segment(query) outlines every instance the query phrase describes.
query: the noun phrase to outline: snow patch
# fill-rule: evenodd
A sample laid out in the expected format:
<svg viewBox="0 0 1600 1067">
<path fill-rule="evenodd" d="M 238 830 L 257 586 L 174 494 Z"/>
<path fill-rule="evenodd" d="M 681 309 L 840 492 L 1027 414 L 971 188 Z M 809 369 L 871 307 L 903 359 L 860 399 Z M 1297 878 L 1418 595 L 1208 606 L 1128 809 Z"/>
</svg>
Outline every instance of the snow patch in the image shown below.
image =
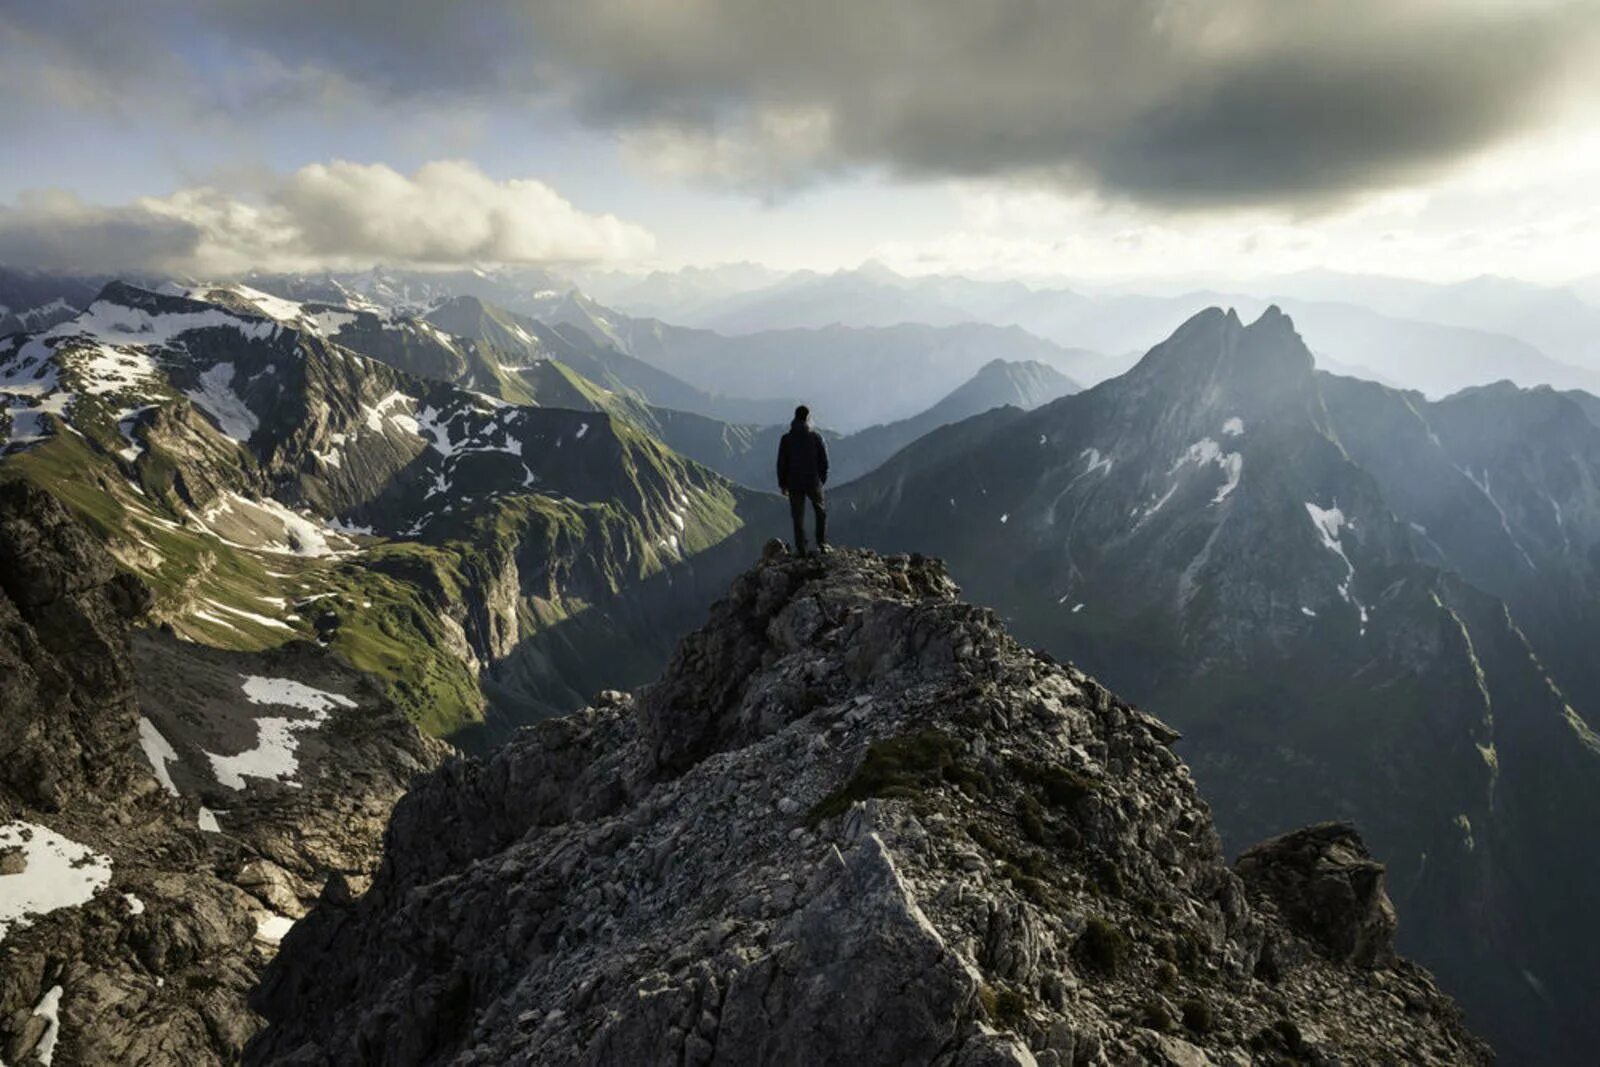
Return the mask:
<svg viewBox="0 0 1600 1067">
<path fill-rule="evenodd" d="M 1244 432 L 1244 424 L 1242 419 L 1237 416 L 1232 416 L 1225 420 L 1222 427 L 1222 432 L 1224 436 L 1241 436 Z"/>
<path fill-rule="evenodd" d="M 355 707 L 355 701 L 341 695 L 316 689 L 292 679 L 248 676 L 242 678 L 241 688 L 250 701 L 257 704 L 293 707 L 310 713 L 311 717 L 304 719 L 265 717 L 257 720 L 258 739 L 254 748 L 229 756 L 206 753 L 219 784 L 235 790 L 245 789 L 245 777 L 277 781 L 297 786 L 292 780 L 298 769 L 299 733 L 320 726 L 334 707 Z"/>
<path fill-rule="evenodd" d="M 1226 477 L 1223 485 L 1217 490 L 1212 500 L 1213 505 L 1222 503 L 1240 483 L 1242 475 L 1242 455 L 1236 452 L 1224 454 L 1221 458 L 1221 465 Z"/>
<path fill-rule="evenodd" d="M 356 706 L 355 701 L 342 695 L 317 689 L 291 679 L 256 676 L 247 676 L 242 679 L 241 689 L 253 703 L 286 706 L 316 713 L 324 713 L 336 707 L 352 708 Z"/>
<path fill-rule="evenodd" d="M 341 518 L 335 518 L 328 523 L 329 528 L 339 533 L 349 536 L 361 535 L 366 536 L 377 536 L 374 528 L 370 525 L 357 525 Z"/>
<path fill-rule="evenodd" d="M 177 752 L 149 718 L 141 716 L 139 722 L 139 733 L 141 746 L 157 780 L 170 795 L 175 796 L 181 795 L 171 776 L 168 764 L 180 760 Z"/>
<path fill-rule="evenodd" d="M 145 412 L 153 409 L 156 405 L 146 405 L 141 407 L 123 410 L 117 414 L 117 425 L 119 432 L 129 443 L 127 448 L 119 450 L 118 455 L 131 464 L 145 451 L 144 445 L 138 441 L 133 432 L 136 421 Z"/>
<path fill-rule="evenodd" d="M 442 457 L 449 458 L 456 452 L 459 446 L 453 444 L 450 433 L 450 424 L 466 413 L 459 411 L 446 418 L 442 417 L 442 413 L 430 405 L 420 410 L 416 416 L 419 436 L 428 440 L 432 448 Z"/>
<path fill-rule="evenodd" d="M 41 409 L 16 407 L 9 409 L 10 421 L 10 430 L 6 445 L 21 445 L 36 442 L 47 437 L 48 424 L 45 418 L 45 412 Z"/>
<path fill-rule="evenodd" d="M 219 362 L 199 375 L 199 390 L 186 390 L 185 395 L 214 418 L 225 435 L 241 443 L 246 443 L 259 426 L 259 418 L 231 388 L 236 375 L 235 365 L 230 362 Z"/>
<path fill-rule="evenodd" d="M 31 924 L 33 918 L 62 908 L 81 906 L 110 884 L 112 869 L 111 859 L 41 825 L 22 821 L 14 821 L 0 825 L 0 850 L 22 849 L 25 866 L 18 874 L 0 875 L 0 941 L 13 928 L 22 928 Z"/>
<path fill-rule="evenodd" d="M 237 627 L 227 620 L 212 612 L 202 609 L 195 609 L 190 612 L 191 616 L 224 628 L 238 632 Z"/>
<path fill-rule="evenodd" d="M 342 331 L 347 326 L 357 321 L 360 316 L 355 312 L 332 309 L 321 309 L 317 311 L 303 314 L 302 319 L 310 330 L 324 337 L 332 337 Z"/>
<path fill-rule="evenodd" d="M 414 434 L 418 432 L 417 422 L 408 411 L 397 416 L 389 414 L 394 407 L 407 405 L 411 403 L 412 398 L 400 391 L 392 391 L 375 404 L 363 406 L 366 427 L 371 431 L 382 432 L 386 420 L 392 421 Z"/>
<path fill-rule="evenodd" d="M 216 817 L 216 813 L 201 805 L 198 812 L 197 823 L 199 829 L 205 832 L 218 833 L 222 832 L 221 827 Z"/>
<path fill-rule="evenodd" d="M 1346 567 L 1346 578 L 1337 586 L 1341 598 L 1357 607 L 1360 623 L 1361 633 L 1364 634 L 1368 618 L 1367 608 L 1353 597 L 1351 589 L 1356 569 L 1341 545 L 1342 530 L 1353 527 L 1337 506 L 1325 509 L 1311 502 L 1305 502 L 1307 512 L 1322 541 L 1324 547 L 1339 557 Z"/>
<path fill-rule="evenodd" d="M 252 501 L 230 490 L 200 517 L 210 532 L 232 546 L 276 554 L 318 558 L 337 555 L 339 551 L 329 545 L 326 534 L 330 531 L 270 498 Z M 244 527 L 244 532 L 260 534 L 260 527 L 266 525 L 276 526 L 272 533 L 280 534 L 285 540 L 268 539 L 256 544 L 246 544 L 229 538 L 224 530 L 217 528 L 218 520 L 229 515 L 235 516 Z"/>
<path fill-rule="evenodd" d="M 1114 460 L 1108 455 L 1103 457 L 1096 448 L 1086 448 L 1079 456 L 1087 459 L 1086 474 L 1099 470 L 1103 476 L 1110 473 Z M 1041 435 L 1041 445 L 1045 440 Z"/>
<path fill-rule="evenodd" d="M 242 284 L 236 284 L 226 288 L 250 303 L 268 317 L 288 322 L 299 319 L 303 313 L 302 305 L 294 301 L 278 297 Z"/>
<path fill-rule="evenodd" d="M 109 344 L 166 345 L 187 331 L 210 328 L 229 328 L 250 339 L 262 340 L 272 337 L 278 326 L 269 319 L 247 318 L 221 308 L 207 308 L 195 311 L 159 312 L 97 299 L 83 314 L 52 329 L 44 337 L 84 336 Z"/>
<path fill-rule="evenodd" d="M 51 1067 L 56 1047 L 60 1034 L 60 1005 L 64 990 L 59 984 L 52 987 L 47 991 L 33 1010 L 33 1016 L 44 1019 L 46 1026 L 33 1051 L 33 1056 L 45 1067 Z"/>
<path fill-rule="evenodd" d="M 1224 484 L 1217 490 L 1211 501 L 1212 506 L 1222 503 L 1239 485 L 1242 474 L 1242 454 L 1235 452 L 1226 452 L 1213 438 L 1207 437 L 1190 445 L 1184 454 L 1173 465 L 1169 473 L 1176 473 L 1184 466 L 1190 464 L 1197 466 L 1216 465 L 1223 471 L 1225 478 Z"/>
<path fill-rule="evenodd" d="M 254 913 L 256 924 L 255 939 L 278 946 L 294 924 L 296 920 L 272 912 L 263 911 Z"/>
<path fill-rule="evenodd" d="M 232 606 L 210 598 L 204 598 L 205 602 L 222 611 L 262 626 L 284 630 L 292 632 L 293 628 L 277 619 L 272 618 Z"/>
</svg>

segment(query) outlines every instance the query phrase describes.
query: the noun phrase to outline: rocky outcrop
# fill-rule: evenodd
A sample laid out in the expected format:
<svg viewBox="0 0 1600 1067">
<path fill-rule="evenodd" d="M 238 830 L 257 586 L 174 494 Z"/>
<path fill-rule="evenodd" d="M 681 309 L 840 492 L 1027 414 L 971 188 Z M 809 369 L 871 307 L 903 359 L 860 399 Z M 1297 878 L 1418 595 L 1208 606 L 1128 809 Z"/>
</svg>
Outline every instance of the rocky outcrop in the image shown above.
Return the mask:
<svg viewBox="0 0 1600 1067">
<path fill-rule="evenodd" d="M 606 693 L 588 710 L 523 731 L 489 759 L 453 761 L 419 783 L 396 808 L 373 887 L 356 899 L 335 883 L 290 934 L 253 1001 L 270 1022 L 247 1056 L 258 1063 L 806 1064 L 810 1062 L 982 1064 L 1484 1063 L 1490 1058 L 1425 972 L 1393 956 L 1382 876 L 1349 829 L 1320 827 L 1262 846 L 1231 870 L 1169 729 L 1073 669 L 1015 644 L 990 612 L 964 604 L 937 561 L 848 551 L 797 561 L 777 551 L 736 581 L 705 627 L 682 642 L 662 679 L 637 694 Z"/>
<path fill-rule="evenodd" d="M 204 1064 L 236 1061 L 260 1021 L 245 1003 L 282 930 L 318 895 L 330 874 L 358 887 L 371 872 L 386 816 L 410 776 L 440 763 L 445 747 L 420 737 L 363 677 L 308 644 L 267 654 L 225 653 L 146 633 L 130 651 L 130 631 L 150 603 L 145 586 L 124 573 L 54 497 L 19 480 L 0 480 L 0 1061 L 12 1064 Z M 337 711 L 315 725 L 287 705 L 309 680 Z M 296 776 L 277 780 L 285 751 Z M 250 678 L 266 688 L 241 690 Z"/>
<path fill-rule="evenodd" d="M 103 714 L 105 707 L 128 706 L 133 683 L 124 646 L 127 625 L 148 606 L 149 595 L 137 580 L 119 575 L 109 555 L 53 500 L 16 482 L 0 483 L 0 677 L 0 723 L 0 795 L 41 811 L 57 811 L 74 796 L 86 792 L 115 795 L 136 791 L 135 724 L 131 717 Z"/>
<path fill-rule="evenodd" d="M 1352 825 L 1327 822 L 1269 840 L 1246 851 L 1237 861 L 1237 869 L 1258 908 L 1275 910 L 1294 934 L 1312 943 L 1334 962 L 1372 968 L 1393 964 L 1396 914 L 1384 888 L 1384 868 L 1372 858 Z"/>
</svg>

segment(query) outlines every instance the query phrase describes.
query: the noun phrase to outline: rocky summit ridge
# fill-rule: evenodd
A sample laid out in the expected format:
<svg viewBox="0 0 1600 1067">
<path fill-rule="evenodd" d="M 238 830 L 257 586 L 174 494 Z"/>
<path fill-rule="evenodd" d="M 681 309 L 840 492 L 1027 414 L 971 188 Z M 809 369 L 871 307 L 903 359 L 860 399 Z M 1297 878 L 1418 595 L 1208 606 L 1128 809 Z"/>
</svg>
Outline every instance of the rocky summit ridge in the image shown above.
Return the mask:
<svg viewBox="0 0 1600 1067">
<path fill-rule="evenodd" d="M 358 897 L 336 877 L 311 913 L 290 931 L 253 1000 L 269 1024 L 248 1051 L 254 1063 L 816 1064 L 821 1063 L 1049 1064 L 1484 1063 L 1491 1058 L 1426 972 L 1393 954 L 1394 917 L 1382 875 L 1352 827 L 1326 823 L 1257 845 L 1230 867 L 1170 730 L 1080 672 L 1012 641 L 991 612 L 965 603 L 937 560 L 849 551 L 796 560 L 774 544 L 677 650 L 661 680 L 633 694 L 606 692 L 587 710 L 525 729 L 489 758 L 453 760 L 416 784 L 396 808 L 373 885 Z"/>
</svg>

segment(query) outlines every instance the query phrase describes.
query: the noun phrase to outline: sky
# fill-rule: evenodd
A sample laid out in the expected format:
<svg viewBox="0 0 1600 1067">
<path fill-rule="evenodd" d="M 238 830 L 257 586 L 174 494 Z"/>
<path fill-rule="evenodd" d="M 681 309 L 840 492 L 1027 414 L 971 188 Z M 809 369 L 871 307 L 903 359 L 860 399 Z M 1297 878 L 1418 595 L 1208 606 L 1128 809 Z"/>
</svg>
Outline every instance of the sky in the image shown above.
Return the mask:
<svg viewBox="0 0 1600 1067">
<path fill-rule="evenodd" d="M 1489 273 L 1557 283 L 1600 271 L 1600 0 L 686 0 L 276 0 L 0 0 L 0 265 L 109 272 L 144 270 L 198 275 L 384 265 L 581 264 L 639 270 L 746 260 L 828 271 L 876 258 L 899 270 L 1042 279 L 1247 278 L 1317 268 L 1446 280 Z"/>
</svg>

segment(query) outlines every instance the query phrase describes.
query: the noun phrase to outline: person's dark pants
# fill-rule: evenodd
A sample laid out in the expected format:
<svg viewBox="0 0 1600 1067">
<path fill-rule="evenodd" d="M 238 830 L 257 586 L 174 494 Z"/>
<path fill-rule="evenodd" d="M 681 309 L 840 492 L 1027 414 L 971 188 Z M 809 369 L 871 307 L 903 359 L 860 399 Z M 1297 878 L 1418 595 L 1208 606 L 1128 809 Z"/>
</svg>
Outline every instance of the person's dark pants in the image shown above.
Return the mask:
<svg viewBox="0 0 1600 1067">
<path fill-rule="evenodd" d="M 806 499 L 810 500 L 815 517 L 816 539 L 818 546 L 826 545 L 826 511 L 823 491 L 820 486 L 812 489 L 787 491 L 794 530 L 794 545 L 797 552 L 805 552 L 806 546 L 804 516 Z"/>
</svg>

